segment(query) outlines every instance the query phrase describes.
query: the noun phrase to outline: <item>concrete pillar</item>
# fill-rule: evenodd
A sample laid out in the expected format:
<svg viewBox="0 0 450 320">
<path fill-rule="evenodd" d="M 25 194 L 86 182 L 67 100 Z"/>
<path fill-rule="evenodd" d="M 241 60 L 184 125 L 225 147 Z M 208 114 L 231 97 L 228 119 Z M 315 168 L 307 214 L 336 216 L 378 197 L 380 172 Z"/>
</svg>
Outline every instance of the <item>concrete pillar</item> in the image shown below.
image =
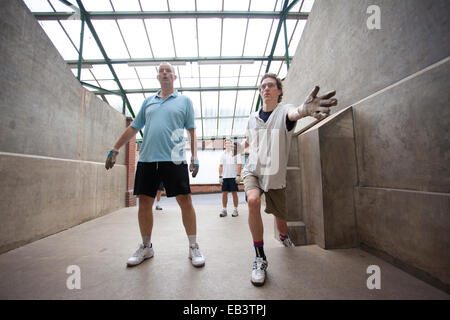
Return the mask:
<svg viewBox="0 0 450 320">
<path fill-rule="evenodd" d="M 303 190 L 303 216 L 306 227 L 308 243 L 316 243 L 323 248 L 327 249 L 336 248 L 347 248 L 357 246 L 357 237 L 353 193 L 353 189 L 357 184 L 357 174 L 354 137 L 352 108 L 350 107 L 331 116 L 319 124 L 300 135 L 301 145 L 301 167 Z"/>
</svg>

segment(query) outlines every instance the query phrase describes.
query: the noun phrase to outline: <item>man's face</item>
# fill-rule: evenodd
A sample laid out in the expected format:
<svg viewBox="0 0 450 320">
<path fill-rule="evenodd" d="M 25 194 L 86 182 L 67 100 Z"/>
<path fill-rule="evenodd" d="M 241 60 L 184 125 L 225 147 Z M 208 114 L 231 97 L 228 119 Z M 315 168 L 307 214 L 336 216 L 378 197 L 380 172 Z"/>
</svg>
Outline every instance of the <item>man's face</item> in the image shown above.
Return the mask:
<svg viewBox="0 0 450 320">
<path fill-rule="evenodd" d="M 168 84 L 173 84 L 176 78 L 176 76 L 172 67 L 170 64 L 162 64 L 159 66 L 157 78 L 161 85 Z"/>
<path fill-rule="evenodd" d="M 264 79 L 260 85 L 260 93 L 263 100 L 266 105 L 269 102 L 273 102 L 278 103 L 278 99 L 281 94 L 282 94 L 282 90 L 277 88 L 277 84 L 275 79 L 270 77 L 265 79 Z"/>
</svg>

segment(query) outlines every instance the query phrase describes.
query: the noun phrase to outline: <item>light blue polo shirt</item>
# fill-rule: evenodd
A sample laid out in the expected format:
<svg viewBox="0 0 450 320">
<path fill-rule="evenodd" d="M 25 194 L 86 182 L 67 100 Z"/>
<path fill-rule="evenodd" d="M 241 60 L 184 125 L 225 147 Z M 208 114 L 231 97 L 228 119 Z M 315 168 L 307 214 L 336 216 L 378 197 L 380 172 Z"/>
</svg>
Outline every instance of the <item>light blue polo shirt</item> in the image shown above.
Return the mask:
<svg viewBox="0 0 450 320">
<path fill-rule="evenodd" d="M 185 148 L 184 129 L 188 130 L 195 127 L 193 104 L 189 97 L 181 95 L 176 91 L 164 100 L 159 96 L 160 90 L 157 94 L 145 99 L 139 112 L 130 126 L 140 130 L 145 127 L 139 162 L 147 162 L 171 161 L 178 163 L 185 160 Z"/>
</svg>

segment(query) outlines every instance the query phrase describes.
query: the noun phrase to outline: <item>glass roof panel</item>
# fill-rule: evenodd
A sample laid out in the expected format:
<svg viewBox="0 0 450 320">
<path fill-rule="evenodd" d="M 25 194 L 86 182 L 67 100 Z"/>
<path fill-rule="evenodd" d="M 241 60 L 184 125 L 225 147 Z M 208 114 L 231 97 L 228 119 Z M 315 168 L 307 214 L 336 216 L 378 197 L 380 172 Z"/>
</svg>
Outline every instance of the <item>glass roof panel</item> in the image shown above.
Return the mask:
<svg viewBox="0 0 450 320">
<path fill-rule="evenodd" d="M 218 91 L 207 91 L 201 93 L 202 105 L 203 117 L 216 117 L 217 115 L 218 94 Z"/>
<path fill-rule="evenodd" d="M 232 90 L 234 91 L 220 91 L 219 94 L 219 112 L 220 116 L 233 116 L 235 103 L 236 99 L 236 91 Z"/>
<path fill-rule="evenodd" d="M 111 20 L 93 20 L 92 22 L 96 31 L 107 54 L 109 58 L 113 59 L 118 58 L 128 58 L 129 56 L 127 50 L 123 41 L 120 35 L 119 30 L 115 21 Z M 84 30 L 87 30 L 86 25 Z M 79 30 L 78 32 L 78 38 L 79 36 Z"/>
<path fill-rule="evenodd" d="M 254 103 L 255 102 L 253 102 L 256 90 L 245 90 L 241 91 L 238 91 L 237 97 L 236 106 L 235 116 L 248 116 L 250 113 L 251 108 Z"/>
<path fill-rule="evenodd" d="M 93 24 L 110 59 L 168 58 L 176 57 L 214 57 L 267 56 L 271 51 L 279 19 L 233 18 L 212 18 L 204 19 L 193 16 L 189 18 L 161 19 L 118 19 L 102 20 L 92 19 Z M 174 86 L 193 100 L 198 136 L 230 135 L 233 126 L 233 135 L 240 135 L 244 133 L 249 112 L 255 108 L 258 95 L 256 90 L 182 91 L 182 88 L 213 87 L 256 86 L 264 72 L 268 63 L 267 59 L 262 61 L 257 59 L 251 64 L 235 64 L 215 62 L 206 65 L 204 61 L 187 62 L 183 65 L 174 65 L 178 76 Z M 87 11 L 121 11 L 154 11 L 194 11 L 196 4 L 199 11 L 247 11 L 250 7 L 250 11 L 279 11 L 284 3 L 283 0 L 158 0 L 145 1 L 135 0 L 130 1 L 114 0 L 82 0 Z M 154 94 L 160 85 L 156 78 L 158 68 L 153 65 L 131 67 L 124 61 L 120 63 L 114 63 L 113 67 L 125 90 L 152 90 L 152 92 L 128 94 L 130 102 L 136 114 L 139 110 L 144 98 Z M 80 37 L 80 20 L 61 20 L 64 31 L 56 21 L 44 21 L 40 23 L 65 60 L 77 60 Z M 118 90 L 118 86 L 106 64 L 89 63 L 90 58 L 104 60 L 102 55 L 86 24 L 83 51 L 84 65 L 93 65 L 90 69 L 81 69 L 81 80 L 111 90 Z M 303 31 L 306 21 L 288 19 L 287 24 L 290 57 L 294 55 Z M 52 4 L 57 11 L 67 12 L 73 10 L 57 0 L 23 0 L 33 12 L 44 12 L 53 11 Z M 283 78 L 288 74 L 285 61 L 271 61 L 270 71 Z M 281 28 L 274 56 L 284 56 L 285 52 L 284 28 Z M 121 112 L 123 103 L 120 96 L 110 95 L 103 95 L 115 109 Z M 310 11 L 313 0 L 305 0 L 301 12 Z M 298 12 L 303 0 L 299 0 L 290 12 Z M 71 64 L 71 71 L 76 77 L 78 68 Z M 93 92 L 97 89 L 87 88 Z M 233 114 L 239 118 L 232 119 Z M 205 131 L 201 132 L 202 124 Z M 75 4 L 75 0 L 68 0 Z"/>
<path fill-rule="evenodd" d="M 95 80 L 92 74 L 89 69 L 83 68 L 82 67 L 80 77 L 81 81 L 94 80 Z M 76 66 L 70 69 L 72 70 L 72 71 L 75 76 L 77 76 L 78 70 Z"/>
<path fill-rule="evenodd" d="M 122 112 L 123 106 L 123 100 L 121 96 L 117 95 L 113 95 L 105 94 L 105 97 L 110 105 L 115 109 L 120 112 Z"/>
<path fill-rule="evenodd" d="M 247 126 L 248 119 L 246 118 L 235 118 L 232 133 L 232 135 L 245 135 Z"/>
<path fill-rule="evenodd" d="M 87 11 L 113 11 L 113 10 L 109 1 L 110 0 L 82 0 L 83 5 Z M 71 1 L 74 5 L 76 1 Z"/>
<path fill-rule="evenodd" d="M 266 47 L 267 38 L 270 31 L 271 30 L 272 20 L 268 19 L 251 19 L 249 22 L 246 41 L 244 53 L 245 56 L 260 56 L 264 55 L 264 51 Z"/>
<path fill-rule="evenodd" d="M 197 10 L 200 11 L 222 11 L 222 0 L 197 0 Z"/>
<path fill-rule="evenodd" d="M 118 20 L 119 25 L 126 43 L 128 49 L 132 58 L 145 58 L 151 56 L 151 52 L 147 37 L 145 30 L 143 21 L 136 19 L 130 20 Z M 120 37 L 118 34 L 117 38 L 117 42 L 120 42 Z"/>
<path fill-rule="evenodd" d="M 310 12 L 313 6 L 314 2 L 314 0 L 305 0 L 301 11 L 304 12 Z"/>
<path fill-rule="evenodd" d="M 31 12 L 49 12 L 53 11 L 51 7 L 48 3 L 48 2 L 39 1 L 31 0 L 24 0 L 24 2 Z M 73 11 L 71 10 L 66 10 L 69 11 Z"/>
<path fill-rule="evenodd" d="M 62 11 L 67 12 L 74 11 L 71 7 L 67 6 L 61 2 L 57 0 L 50 0 L 50 2 L 53 7 L 56 11 Z M 72 1 L 72 5 L 73 3 L 77 8 L 78 6 L 76 3 L 76 1 Z M 54 11 L 52 10 L 51 10 L 49 11 Z M 34 2 L 36 2 L 35 0 Z M 47 0 L 46 2 L 48 2 Z"/>
<path fill-rule="evenodd" d="M 196 25 L 195 20 L 191 19 L 172 19 L 172 25 L 173 31 L 176 51 L 179 57 L 194 57 L 198 56 L 197 48 Z"/>
<path fill-rule="evenodd" d="M 244 40 L 247 23 L 247 19 L 224 19 L 223 24 L 222 54 L 224 56 L 242 56 L 243 50 Z"/>
<path fill-rule="evenodd" d="M 119 88 L 117 84 L 114 80 L 98 80 L 99 83 L 102 88 L 109 90 L 119 90 Z"/>
<path fill-rule="evenodd" d="M 201 138 L 203 135 L 202 124 L 202 120 L 198 119 L 196 119 L 195 122 L 196 130 L 196 134 L 197 138 Z M 198 144 L 198 148 L 200 149 L 201 148 L 201 144 Z"/>
<path fill-rule="evenodd" d="M 240 71 L 241 66 L 239 65 L 222 65 L 221 68 L 221 75 L 220 82 L 221 86 L 237 86 L 239 73 Z"/>
<path fill-rule="evenodd" d="M 198 19 L 198 26 L 199 48 L 199 56 L 220 56 L 220 49 L 221 27 L 221 19 L 211 18 L 213 19 Z"/>
<path fill-rule="evenodd" d="M 274 9 L 275 3 L 276 5 L 277 0 L 273 0 L 257 1 L 253 0 L 251 3 L 250 11 L 273 11 Z"/>
<path fill-rule="evenodd" d="M 69 60 L 78 59 L 78 53 L 73 46 L 60 26 L 57 21 L 41 21 L 40 23 L 46 33 L 50 39 L 61 55 L 64 59 Z"/>
<path fill-rule="evenodd" d="M 182 93 L 184 94 L 182 95 L 188 96 L 191 100 L 192 101 L 194 110 L 195 118 L 199 118 L 201 117 L 200 106 L 200 92 L 196 91 L 186 91 Z"/>
<path fill-rule="evenodd" d="M 168 19 L 145 19 L 145 24 L 149 35 L 150 41 L 155 57 L 174 57 L 175 55 L 170 27 Z"/>
<path fill-rule="evenodd" d="M 102 65 L 93 65 L 91 69 L 90 70 L 93 74 L 97 80 L 113 80 L 113 77 L 109 68 L 106 64 Z"/>
<path fill-rule="evenodd" d="M 297 25 L 295 29 L 294 35 L 293 35 L 289 45 L 289 54 L 290 56 L 294 56 L 301 38 L 306 22 L 305 20 L 300 20 Z"/>
<path fill-rule="evenodd" d="M 218 132 L 218 136 L 230 136 L 232 132 L 231 127 L 232 129 L 232 125 L 233 119 L 231 118 L 223 118 L 225 119 L 220 119 L 219 124 Z"/>
<path fill-rule="evenodd" d="M 140 11 L 140 7 L 139 2 L 138 0 L 125 0 L 127 1 L 119 0 L 111 0 L 112 3 L 114 7 L 115 11 Z"/>
<path fill-rule="evenodd" d="M 200 66 L 201 86 L 204 87 L 215 87 L 219 85 L 219 80 L 218 76 L 219 72 L 219 66 L 217 65 L 202 65 Z"/>
<path fill-rule="evenodd" d="M 195 4 L 194 0 L 168 0 L 169 4 L 170 11 L 194 11 L 195 9 Z"/>
<path fill-rule="evenodd" d="M 248 11 L 249 7 L 249 0 L 226 0 L 224 3 L 224 11 Z"/>
<path fill-rule="evenodd" d="M 167 1 L 165 0 L 152 0 L 150 1 L 141 1 L 141 3 L 143 11 L 166 11 L 168 10 L 167 5 Z"/>
<path fill-rule="evenodd" d="M 217 134 L 217 119 L 203 119 L 203 122 L 204 136 L 209 136 L 207 137 L 216 136 Z"/>
</svg>

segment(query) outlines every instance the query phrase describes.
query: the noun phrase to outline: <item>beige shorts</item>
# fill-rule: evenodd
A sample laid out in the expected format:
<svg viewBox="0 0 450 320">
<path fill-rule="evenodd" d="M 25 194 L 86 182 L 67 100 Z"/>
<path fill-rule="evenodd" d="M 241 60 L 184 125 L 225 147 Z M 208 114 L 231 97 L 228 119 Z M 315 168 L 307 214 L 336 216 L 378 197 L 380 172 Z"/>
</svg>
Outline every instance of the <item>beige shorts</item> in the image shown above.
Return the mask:
<svg viewBox="0 0 450 320">
<path fill-rule="evenodd" d="M 272 214 L 277 217 L 286 220 L 287 216 L 286 205 L 286 188 L 278 189 L 269 189 L 268 192 L 265 192 L 259 187 L 258 178 L 250 175 L 245 177 L 243 181 L 244 183 L 244 188 L 246 195 L 248 190 L 257 189 L 260 191 L 260 195 L 264 193 L 266 202 L 265 212 Z"/>
</svg>

